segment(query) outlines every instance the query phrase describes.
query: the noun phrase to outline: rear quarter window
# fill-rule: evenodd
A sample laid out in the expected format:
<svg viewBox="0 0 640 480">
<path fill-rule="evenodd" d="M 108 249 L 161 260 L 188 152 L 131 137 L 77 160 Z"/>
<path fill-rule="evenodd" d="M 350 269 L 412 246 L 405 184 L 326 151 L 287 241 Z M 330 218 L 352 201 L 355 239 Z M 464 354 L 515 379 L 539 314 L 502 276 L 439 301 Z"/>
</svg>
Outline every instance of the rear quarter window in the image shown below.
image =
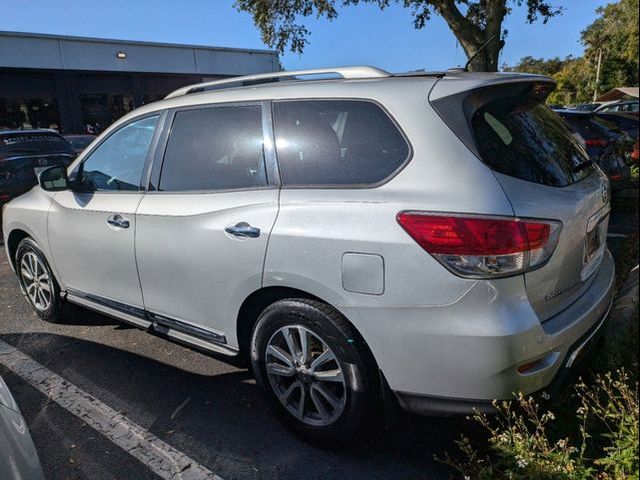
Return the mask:
<svg viewBox="0 0 640 480">
<path fill-rule="evenodd" d="M 274 103 L 274 124 L 277 155 L 283 186 L 369 186 L 385 181 L 401 168 L 409 158 L 410 148 L 402 133 L 388 115 L 376 103 L 360 100 L 302 100 L 298 101 L 280 101 Z"/>
<path fill-rule="evenodd" d="M 476 111 L 471 118 L 472 127 L 479 153 L 483 162 L 496 172 L 523 180 L 550 186 L 561 187 L 569 185 L 589 175 L 594 170 L 585 152 L 561 118 L 541 102 L 536 99 L 525 97 L 511 97 L 489 102 Z"/>
</svg>

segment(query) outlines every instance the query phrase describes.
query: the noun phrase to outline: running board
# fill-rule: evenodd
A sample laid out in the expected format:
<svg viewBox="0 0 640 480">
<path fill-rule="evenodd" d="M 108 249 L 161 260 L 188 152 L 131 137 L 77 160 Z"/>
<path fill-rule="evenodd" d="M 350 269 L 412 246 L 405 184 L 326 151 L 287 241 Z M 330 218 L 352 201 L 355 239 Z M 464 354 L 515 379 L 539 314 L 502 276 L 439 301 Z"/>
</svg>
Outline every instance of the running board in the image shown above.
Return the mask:
<svg viewBox="0 0 640 480">
<path fill-rule="evenodd" d="M 238 350 L 227 345 L 224 333 L 195 326 L 183 321 L 148 311 L 144 309 L 126 304 L 102 297 L 73 289 L 67 289 L 65 299 L 72 303 L 79 305 L 108 316 L 167 339 L 208 352 L 222 354 L 228 356 L 234 356 L 238 355 Z"/>
</svg>

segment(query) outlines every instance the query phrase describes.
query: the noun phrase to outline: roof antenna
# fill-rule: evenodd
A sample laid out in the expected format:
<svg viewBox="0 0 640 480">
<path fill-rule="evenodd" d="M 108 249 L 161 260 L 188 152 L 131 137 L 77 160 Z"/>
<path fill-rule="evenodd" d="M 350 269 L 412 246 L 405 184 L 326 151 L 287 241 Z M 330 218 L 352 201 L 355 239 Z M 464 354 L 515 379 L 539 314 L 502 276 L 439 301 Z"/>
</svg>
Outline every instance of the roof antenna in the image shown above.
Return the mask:
<svg viewBox="0 0 640 480">
<path fill-rule="evenodd" d="M 469 66 L 474 59 L 483 51 L 484 51 L 489 44 L 494 41 L 499 34 L 495 34 L 485 42 L 468 60 L 463 68 L 463 71 L 467 72 Z"/>
</svg>

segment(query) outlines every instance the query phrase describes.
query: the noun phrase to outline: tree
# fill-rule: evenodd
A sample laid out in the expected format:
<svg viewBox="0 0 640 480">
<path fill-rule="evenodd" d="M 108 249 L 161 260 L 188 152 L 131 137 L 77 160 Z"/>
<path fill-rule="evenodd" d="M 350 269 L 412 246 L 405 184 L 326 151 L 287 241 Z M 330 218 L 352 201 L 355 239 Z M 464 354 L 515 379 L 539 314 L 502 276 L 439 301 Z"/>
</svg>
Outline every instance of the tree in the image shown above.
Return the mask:
<svg viewBox="0 0 640 480">
<path fill-rule="evenodd" d="M 376 4 L 382 11 L 391 4 L 399 4 L 411 10 L 414 28 L 423 29 L 434 13 L 442 16 L 460 43 L 469 59 L 486 44 L 486 46 L 470 64 L 471 71 L 496 71 L 498 67 L 498 59 L 507 32 L 502 29 L 503 20 L 515 7 L 527 7 L 527 22 L 532 23 L 540 19 L 545 23 L 551 18 L 561 13 L 562 8 L 552 6 L 549 0 L 236 0 L 236 8 L 251 14 L 257 27 L 261 32 L 263 41 L 280 52 L 288 49 L 301 54 L 308 43 L 309 30 L 299 22 L 302 18 L 314 15 L 332 20 L 338 17 L 338 8 L 364 3 Z"/>
<path fill-rule="evenodd" d="M 601 77 L 599 85 L 595 85 L 595 72 L 592 90 L 603 92 L 616 87 L 638 85 L 639 63 L 638 59 L 639 49 L 639 0 L 620 0 L 619 2 L 601 7 L 595 11 L 601 16 L 583 31 L 581 37 L 585 50 L 584 58 L 591 65 L 594 72 L 597 67 L 598 56 L 602 53 Z"/>
<path fill-rule="evenodd" d="M 619 1 L 597 9 L 598 18 L 581 33 L 581 40 L 586 50 L 582 57 L 575 58 L 570 56 L 563 60 L 557 57 L 549 59 L 538 59 L 528 56 L 521 59 L 517 65 L 503 67 L 507 71 L 537 73 L 553 77 L 557 83 L 557 89 L 549 96 L 549 102 L 567 104 L 587 102 L 592 99 L 594 91 L 604 92 L 616 87 L 638 85 L 639 69 L 638 55 L 639 51 L 639 0 L 619 0 Z M 596 86 L 596 74 L 598 59 L 602 51 L 602 60 L 600 80 Z"/>
</svg>

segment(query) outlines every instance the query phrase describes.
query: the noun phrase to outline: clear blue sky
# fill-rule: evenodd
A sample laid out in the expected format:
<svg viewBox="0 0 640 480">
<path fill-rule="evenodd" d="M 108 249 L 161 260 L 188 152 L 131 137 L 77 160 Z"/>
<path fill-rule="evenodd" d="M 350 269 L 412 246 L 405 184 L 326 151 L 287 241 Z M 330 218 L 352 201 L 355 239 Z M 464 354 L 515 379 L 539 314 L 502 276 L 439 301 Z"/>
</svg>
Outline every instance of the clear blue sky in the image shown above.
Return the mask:
<svg viewBox="0 0 640 480">
<path fill-rule="evenodd" d="M 108 38 L 251 48 L 266 48 L 249 15 L 235 11 L 231 0 L 0 0 L 0 30 L 18 31 Z M 435 15 L 424 30 L 414 30 L 408 10 L 398 7 L 391 7 L 382 12 L 369 4 L 341 9 L 339 18 L 334 21 L 307 19 L 306 23 L 311 31 L 310 43 L 302 57 L 288 52 L 281 58 L 285 68 L 292 69 L 359 64 L 372 64 L 391 71 L 404 71 L 422 68 L 442 69 L 464 63 L 464 54 L 443 20 Z M 610 2 L 602 0 L 550 0 L 566 7 L 566 13 L 544 25 L 540 22 L 533 25 L 526 24 L 526 9 L 516 7 L 504 26 L 510 31 L 499 63 L 515 64 L 522 56 L 548 57 L 582 53 L 579 37 L 581 31 L 595 19 L 595 8 Z"/>
</svg>

